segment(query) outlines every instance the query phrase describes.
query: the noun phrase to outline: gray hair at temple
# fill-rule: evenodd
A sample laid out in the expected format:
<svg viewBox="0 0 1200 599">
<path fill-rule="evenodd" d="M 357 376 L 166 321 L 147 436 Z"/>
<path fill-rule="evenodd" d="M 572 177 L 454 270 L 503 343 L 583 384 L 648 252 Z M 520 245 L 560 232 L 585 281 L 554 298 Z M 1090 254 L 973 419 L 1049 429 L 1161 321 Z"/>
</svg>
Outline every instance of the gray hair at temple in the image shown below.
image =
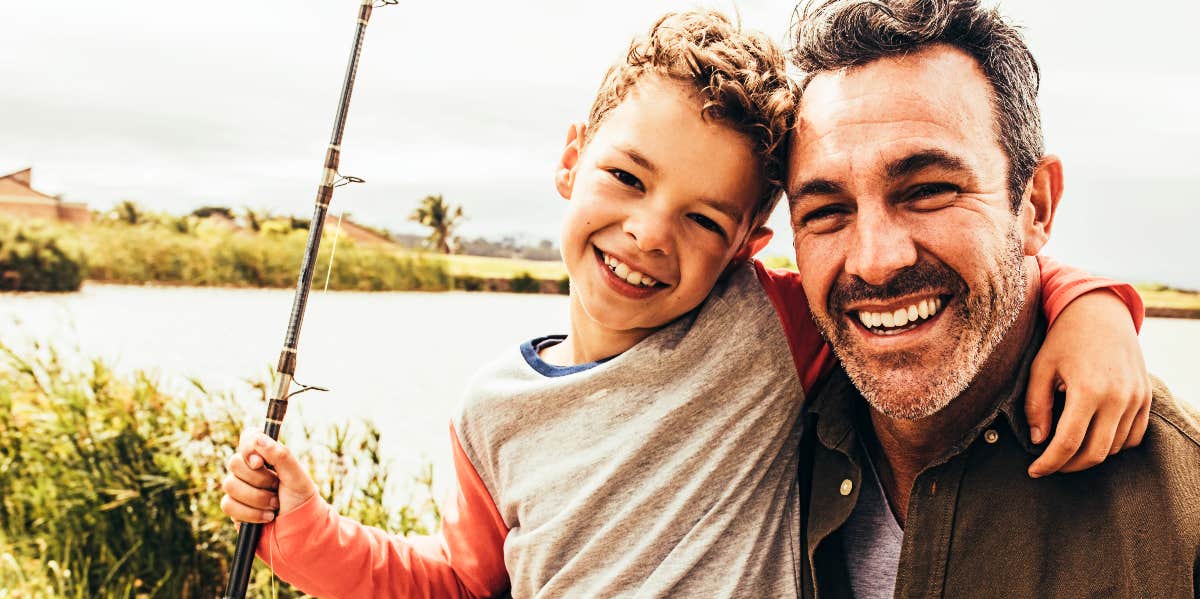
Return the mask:
<svg viewBox="0 0 1200 599">
<path fill-rule="evenodd" d="M 909 53 L 933 44 L 948 44 L 965 52 L 976 60 L 991 86 L 996 130 L 999 142 L 1008 159 L 1008 186 L 1014 212 L 1018 210 L 1022 196 L 1044 153 L 1044 143 L 1039 111 L 1036 100 L 1040 78 L 1038 66 L 1016 27 L 1003 18 L 997 10 L 984 7 L 978 0 L 816 0 L 797 7 L 792 25 L 794 42 L 790 58 L 805 74 L 802 89 L 814 75 L 824 71 L 840 70 L 864 65 L 881 58 Z"/>
</svg>

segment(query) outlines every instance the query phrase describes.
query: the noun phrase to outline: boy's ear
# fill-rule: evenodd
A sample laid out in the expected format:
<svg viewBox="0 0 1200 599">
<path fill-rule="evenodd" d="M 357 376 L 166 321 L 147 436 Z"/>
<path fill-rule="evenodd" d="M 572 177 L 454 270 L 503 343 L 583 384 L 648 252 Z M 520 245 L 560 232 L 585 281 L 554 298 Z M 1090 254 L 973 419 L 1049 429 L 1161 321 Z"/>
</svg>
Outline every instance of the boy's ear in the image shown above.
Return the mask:
<svg viewBox="0 0 1200 599">
<path fill-rule="evenodd" d="M 565 145 L 556 168 L 555 177 L 555 185 L 561 197 L 569 200 L 573 189 L 575 170 L 581 154 L 587 126 L 586 123 L 576 122 L 569 126 Z"/>
<path fill-rule="evenodd" d="M 734 256 L 734 261 L 743 261 L 748 260 L 762 250 L 773 237 L 773 230 L 764 225 L 758 227 L 749 234 L 738 253 Z"/>
<path fill-rule="evenodd" d="M 1036 255 L 1048 241 L 1059 201 L 1063 192 L 1063 177 L 1062 162 L 1057 156 L 1049 155 L 1043 157 L 1036 169 L 1027 191 L 1026 197 L 1022 203 L 1019 217 L 1024 236 L 1024 253 L 1029 256 Z"/>
</svg>

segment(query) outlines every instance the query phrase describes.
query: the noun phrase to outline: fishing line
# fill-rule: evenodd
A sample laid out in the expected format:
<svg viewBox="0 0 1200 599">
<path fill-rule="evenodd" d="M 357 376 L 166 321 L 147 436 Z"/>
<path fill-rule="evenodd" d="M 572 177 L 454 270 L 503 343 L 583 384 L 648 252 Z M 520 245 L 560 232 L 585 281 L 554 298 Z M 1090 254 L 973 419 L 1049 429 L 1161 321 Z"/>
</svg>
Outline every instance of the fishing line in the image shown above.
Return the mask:
<svg viewBox="0 0 1200 599">
<path fill-rule="evenodd" d="M 345 212 L 344 209 L 339 212 L 338 224 L 336 229 L 327 270 L 327 273 L 322 294 L 327 293 L 338 242 Z M 353 183 L 365 183 L 365 180 L 357 177 L 349 176 L 344 176 L 339 173 L 338 180 L 334 183 L 333 187 L 339 187 Z"/>
</svg>

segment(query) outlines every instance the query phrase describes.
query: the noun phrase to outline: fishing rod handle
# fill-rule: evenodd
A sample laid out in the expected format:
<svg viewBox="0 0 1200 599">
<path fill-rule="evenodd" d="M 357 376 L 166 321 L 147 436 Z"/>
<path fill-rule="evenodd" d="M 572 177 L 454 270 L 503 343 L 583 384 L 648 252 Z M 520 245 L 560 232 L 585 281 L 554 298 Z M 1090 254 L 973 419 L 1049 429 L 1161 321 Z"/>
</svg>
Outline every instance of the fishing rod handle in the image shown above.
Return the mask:
<svg viewBox="0 0 1200 599">
<path fill-rule="evenodd" d="M 235 558 L 230 568 L 228 581 L 223 599 L 244 599 L 247 589 L 253 564 L 253 558 L 263 530 L 263 525 L 259 523 L 242 523 L 240 527 L 235 550 Z M 251 559 L 237 559 L 244 555 L 249 555 Z"/>
<path fill-rule="evenodd" d="M 242 523 L 239 529 L 233 560 L 231 564 L 224 599 L 243 599 L 246 593 L 257 547 L 263 531 L 263 523 Z M 287 409 L 287 401 L 292 377 L 287 374 L 280 374 L 275 394 L 269 402 L 263 432 L 272 439 L 278 439 L 281 429 L 282 421 Z"/>
</svg>

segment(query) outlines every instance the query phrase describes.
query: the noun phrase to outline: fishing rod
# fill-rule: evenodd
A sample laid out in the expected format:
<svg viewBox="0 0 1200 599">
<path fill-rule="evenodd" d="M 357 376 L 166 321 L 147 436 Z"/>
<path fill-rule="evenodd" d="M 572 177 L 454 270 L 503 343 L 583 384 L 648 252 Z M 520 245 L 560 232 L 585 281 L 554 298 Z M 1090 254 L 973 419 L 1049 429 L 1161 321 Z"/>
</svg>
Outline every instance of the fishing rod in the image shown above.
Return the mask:
<svg viewBox="0 0 1200 599">
<path fill-rule="evenodd" d="M 362 179 L 340 175 L 338 171 L 343 133 L 366 26 L 374 8 L 398 4 L 398 0 L 362 0 L 353 45 L 342 88 L 331 140 L 326 153 L 322 179 L 317 194 L 284 344 L 276 369 L 278 377 L 276 389 L 268 404 L 263 433 L 277 440 L 290 396 L 312 389 L 320 389 L 297 383 L 301 390 L 290 394 L 290 387 L 294 380 L 299 334 L 313 277 L 326 216 L 335 187 L 350 183 L 361 183 Z M 241 523 L 224 599 L 244 599 L 246 592 L 256 549 L 262 533 L 262 523 Z"/>
</svg>

